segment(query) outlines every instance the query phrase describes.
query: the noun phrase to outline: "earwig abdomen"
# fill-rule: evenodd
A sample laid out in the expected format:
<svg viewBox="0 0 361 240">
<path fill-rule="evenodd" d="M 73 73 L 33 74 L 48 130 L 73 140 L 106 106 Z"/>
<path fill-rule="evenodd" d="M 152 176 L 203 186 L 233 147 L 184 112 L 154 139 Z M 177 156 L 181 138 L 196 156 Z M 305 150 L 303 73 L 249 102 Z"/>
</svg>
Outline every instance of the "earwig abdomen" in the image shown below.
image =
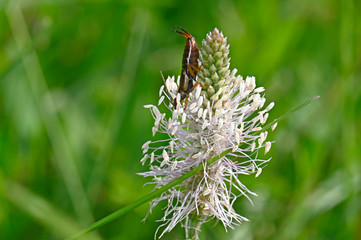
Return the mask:
<svg viewBox="0 0 361 240">
<path fill-rule="evenodd" d="M 182 62 L 182 72 L 184 72 L 190 77 L 191 77 L 195 78 L 197 73 L 198 67 L 199 51 L 198 46 L 194 38 L 195 37 L 192 37 L 187 39 L 186 44 L 184 51 Z M 190 72 L 189 69 L 190 65 L 193 71 L 194 72 Z"/>
</svg>

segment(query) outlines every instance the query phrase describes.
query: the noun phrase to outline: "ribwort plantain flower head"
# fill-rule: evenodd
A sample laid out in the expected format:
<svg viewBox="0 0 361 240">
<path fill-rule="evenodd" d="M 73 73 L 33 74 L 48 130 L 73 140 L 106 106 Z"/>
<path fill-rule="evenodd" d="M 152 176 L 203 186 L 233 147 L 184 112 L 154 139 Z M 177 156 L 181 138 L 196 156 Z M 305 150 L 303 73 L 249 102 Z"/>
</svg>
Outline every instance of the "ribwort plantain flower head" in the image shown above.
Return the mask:
<svg viewBox="0 0 361 240">
<path fill-rule="evenodd" d="M 166 139 L 155 141 L 147 141 L 142 147 L 144 156 L 141 160 L 142 165 L 149 164 L 150 170 L 139 174 L 146 177 L 151 177 L 156 189 L 161 187 L 177 179 L 200 165 L 204 166 L 203 170 L 165 192 L 158 198 L 151 201 L 149 212 L 162 201 L 166 201 L 162 223 L 156 231 L 156 237 L 172 230 L 180 222 L 186 231 L 186 238 L 197 238 L 202 224 L 214 218 L 222 222 L 226 230 L 248 219 L 238 214 L 232 206 L 239 197 L 245 197 L 251 201 L 250 195 L 256 195 L 241 182 L 241 176 L 253 174 L 257 177 L 270 159 L 258 159 L 258 153 L 262 150 L 265 154 L 270 150 L 271 142 L 267 140 L 268 131 L 262 131 L 262 126 L 267 122 L 268 112 L 274 105 L 273 101 L 265 107 L 264 87 L 256 87 L 255 78 L 238 76 L 236 69 L 230 70 L 229 46 L 225 37 L 215 28 L 202 42 L 200 62 L 203 66 L 196 79 L 203 84 L 204 88 L 199 85 L 190 93 L 188 106 L 185 110 L 181 104 L 173 105 L 173 99 L 179 98 L 178 89 L 180 77 L 168 77 L 159 92 L 160 99 L 157 106 L 164 104 L 171 114 L 162 113 L 156 105 L 146 105 L 150 110 L 155 121 L 152 131 L 154 135 L 158 133 L 164 135 Z M 230 149 L 229 153 L 210 165 L 206 161 Z"/>
</svg>

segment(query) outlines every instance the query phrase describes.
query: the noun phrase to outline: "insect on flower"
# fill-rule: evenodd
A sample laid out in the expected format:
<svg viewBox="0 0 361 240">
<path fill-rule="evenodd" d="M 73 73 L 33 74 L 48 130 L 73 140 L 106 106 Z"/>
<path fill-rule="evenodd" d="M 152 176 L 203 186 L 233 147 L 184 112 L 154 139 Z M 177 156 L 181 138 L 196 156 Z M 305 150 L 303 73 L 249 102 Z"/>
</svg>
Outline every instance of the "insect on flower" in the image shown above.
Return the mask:
<svg viewBox="0 0 361 240">
<path fill-rule="evenodd" d="M 254 174 L 257 178 L 262 172 L 262 168 L 269 162 L 270 158 L 263 159 L 259 157 L 259 152 L 264 149 L 265 154 L 270 150 L 272 142 L 267 140 L 268 132 L 263 130 L 270 111 L 273 107 L 274 103 L 264 106 L 266 101 L 263 87 L 256 88 L 256 77 L 243 77 L 237 74 L 237 69 L 230 69 L 229 46 L 222 32 L 215 28 L 212 32 L 208 33 L 199 51 L 194 39 L 190 34 L 184 31 L 179 33 L 187 38 L 187 44 L 184 53 L 180 84 L 175 83 L 179 77 L 169 76 L 166 81 L 162 75 L 165 86 L 160 87 L 158 106 L 162 103 L 172 113 L 167 116 L 153 104 L 144 106 L 150 110 L 154 119 L 153 136 L 158 132 L 164 135 L 164 139 L 147 141 L 142 147 L 144 156 L 141 160 L 141 164 L 149 163 L 149 171 L 138 173 L 142 176 L 151 178 L 150 183 L 155 185 L 154 189 L 159 189 L 171 183 L 176 184 L 151 201 L 149 213 L 161 202 L 166 204 L 161 222 L 155 234 L 157 240 L 180 223 L 185 229 L 185 239 L 197 239 L 202 225 L 213 218 L 223 223 L 225 228 L 232 228 L 248 219 L 236 212 L 235 205 L 237 199 L 244 197 L 252 202 L 251 195 L 256 195 L 242 182 L 243 176 Z M 179 181 L 179 177 L 187 175 L 192 171 L 203 165 L 203 170 L 191 176 L 187 180 Z M 189 108 L 184 111 L 180 106 L 180 98 L 187 100 L 189 94 Z M 199 87 L 191 91 L 198 82 L 206 83 L 208 90 L 203 92 Z M 177 95 L 175 109 L 171 109 L 175 95 Z M 198 56 L 201 64 L 205 63 L 203 68 L 198 67 Z M 171 104 L 163 101 L 166 97 L 170 100 Z M 215 162 L 208 164 L 214 158 L 218 158 Z"/>
<path fill-rule="evenodd" d="M 203 88 L 205 88 L 202 83 L 196 81 L 196 77 L 202 66 L 198 66 L 199 53 L 199 49 L 197 44 L 195 38 L 184 29 L 178 26 L 177 27 L 184 32 L 181 32 L 176 30 L 170 29 L 173 31 L 182 35 L 187 38 L 186 44 L 183 55 L 182 64 L 182 70 L 180 79 L 180 83 L 178 91 L 180 95 L 180 101 L 185 100 L 185 104 L 184 108 L 187 108 L 189 93 L 193 91 L 198 84 Z M 175 97 L 173 106 L 177 107 L 177 100 Z"/>
</svg>

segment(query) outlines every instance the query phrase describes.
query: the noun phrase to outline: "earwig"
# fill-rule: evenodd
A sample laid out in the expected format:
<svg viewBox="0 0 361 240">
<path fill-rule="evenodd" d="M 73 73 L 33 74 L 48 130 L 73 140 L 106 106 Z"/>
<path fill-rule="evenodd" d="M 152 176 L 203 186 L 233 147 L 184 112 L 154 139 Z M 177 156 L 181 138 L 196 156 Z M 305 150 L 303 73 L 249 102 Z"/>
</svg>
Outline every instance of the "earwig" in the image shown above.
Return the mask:
<svg viewBox="0 0 361 240">
<path fill-rule="evenodd" d="M 178 91 L 180 94 L 180 101 L 185 100 L 185 104 L 184 108 L 187 108 L 189 93 L 193 91 L 197 85 L 200 85 L 203 89 L 204 87 L 202 83 L 196 81 L 196 77 L 202 66 L 202 64 L 199 68 L 198 62 L 199 56 L 199 49 L 197 44 L 195 38 L 184 29 L 178 26 L 177 27 L 184 32 L 181 32 L 176 30 L 170 29 L 173 31 L 182 35 L 187 39 L 182 61 L 182 70 L 180 79 L 180 83 Z M 177 102 L 175 97 L 173 106 L 174 105 L 176 108 Z"/>
</svg>

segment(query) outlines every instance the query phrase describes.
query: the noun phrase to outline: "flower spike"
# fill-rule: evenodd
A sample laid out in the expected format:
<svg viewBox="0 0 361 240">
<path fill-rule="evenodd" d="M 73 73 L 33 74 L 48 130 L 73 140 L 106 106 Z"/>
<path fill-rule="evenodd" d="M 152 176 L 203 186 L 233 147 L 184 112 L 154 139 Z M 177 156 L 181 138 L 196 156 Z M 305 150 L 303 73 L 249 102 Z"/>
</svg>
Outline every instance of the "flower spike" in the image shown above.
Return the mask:
<svg viewBox="0 0 361 240">
<path fill-rule="evenodd" d="M 229 46 L 222 32 L 215 28 L 212 32 L 208 33 L 200 51 L 200 61 L 203 67 L 198 74 L 197 79 L 205 88 L 198 86 L 189 95 L 188 107 L 184 109 L 177 104 L 175 108 L 172 103 L 174 97 L 179 103 L 178 85 L 175 77 L 168 77 L 160 90 L 160 104 L 164 104 L 172 114 L 166 118 L 156 106 L 146 105 L 150 110 L 155 121 L 152 134 L 162 134 L 166 140 L 148 141 L 143 146 L 143 157 L 141 163 L 150 165 L 150 170 L 139 174 L 145 177 L 151 177 L 156 189 L 161 187 L 171 182 L 200 165 L 204 166 L 203 170 L 165 192 L 159 198 L 153 199 L 150 203 L 150 211 L 163 200 L 167 202 L 161 224 L 156 233 L 157 238 L 170 231 L 181 222 L 186 231 L 186 238 L 197 238 L 202 224 L 213 218 L 220 220 L 226 228 L 231 228 L 248 219 L 237 213 L 233 207 L 235 200 L 243 196 L 251 201 L 250 195 L 256 195 L 242 183 L 239 176 L 252 174 L 257 177 L 261 174 L 263 166 L 271 159 L 258 159 L 259 150 L 263 149 L 262 154 L 270 151 L 272 142 L 267 140 L 268 132 L 261 129 L 275 103 L 270 103 L 265 107 L 264 87 L 256 87 L 255 77 L 243 77 L 237 74 L 237 69 L 230 70 Z M 207 161 L 229 149 L 229 153 L 208 166 Z"/>
</svg>

